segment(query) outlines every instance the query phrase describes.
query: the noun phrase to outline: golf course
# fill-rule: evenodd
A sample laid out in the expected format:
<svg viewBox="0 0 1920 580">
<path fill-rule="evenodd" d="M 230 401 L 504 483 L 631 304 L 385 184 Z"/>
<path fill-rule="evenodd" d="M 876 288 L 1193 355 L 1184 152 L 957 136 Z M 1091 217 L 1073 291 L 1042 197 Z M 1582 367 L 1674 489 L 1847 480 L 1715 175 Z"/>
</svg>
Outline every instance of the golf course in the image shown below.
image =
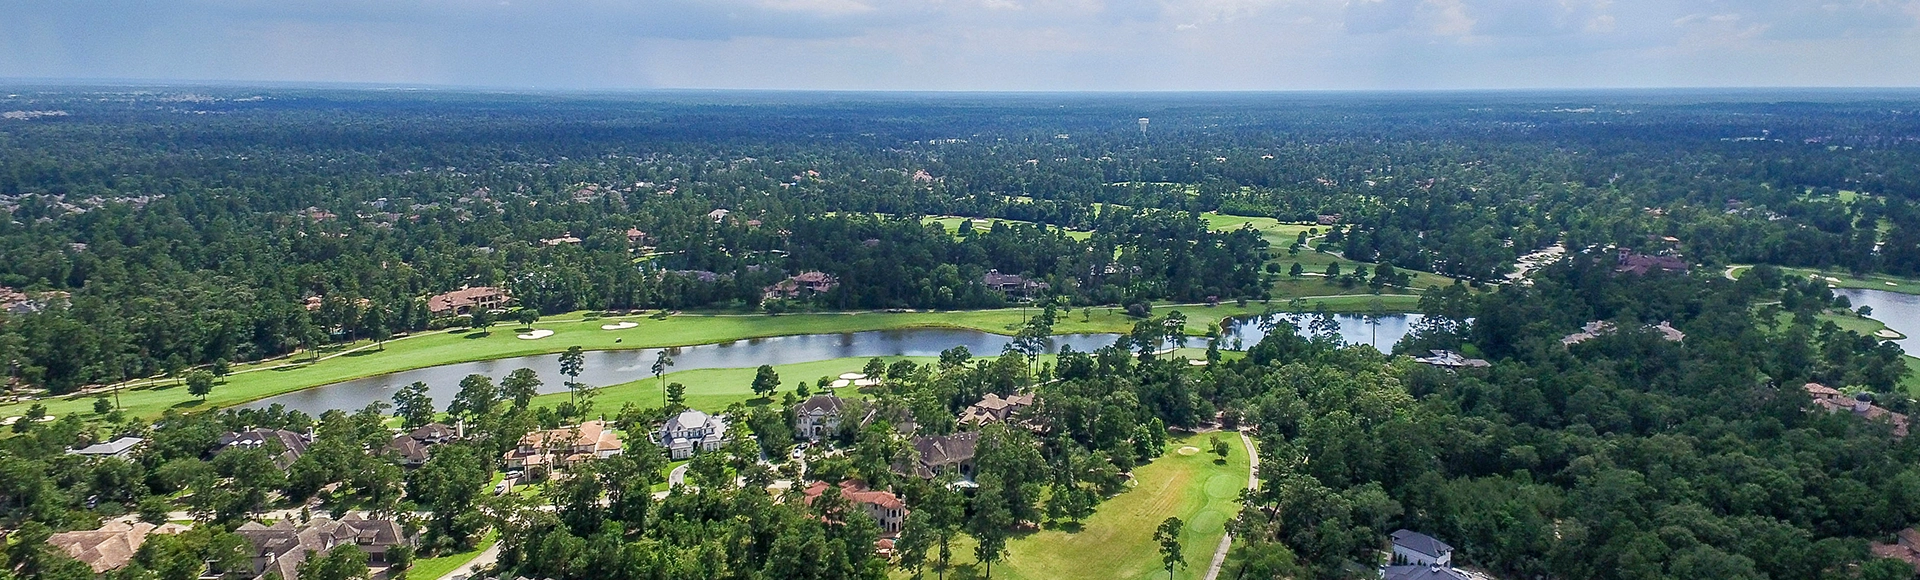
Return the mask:
<svg viewBox="0 0 1920 580">
<path fill-rule="evenodd" d="M 532 328 L 551 332 L 536 340 L 518 338 L 526 332 L 516 324 L 501 324 L 485 331 L 460 328 L 420 332 L 376 345 L 363 341 L 324 348 L 317 353 L 303 352 L 283 358 L 236 366 L 204 399 L 191 396 L 177 378 L 156 378 L 133 381 L 119 387 L 0 406 L 0 416 L 20 415 L 33 403 L 45 404 L 49 414 L 91 413 L 95 396 L 117 396 L 122 409 L 132 416 L 157 416 L 168 408 L 193 409 L 228 407 L 279 394 L 364 377 L 446 364 L 561 352 L 574 345 L 589 350 L 641 349 L 721 343 L 752 338 L 920 328 L 961 328 L 1012 336 L 1036 310 L 1030 307 L 951 312 L 870 312 L 785 314 L 679 314 L 658 318 L 651 316 L 591 317 L 579 312 L 551 317 L 532 324 Z M 1053 328 L 1056 334 L 1125 333 L 1138 321 L 1116 308 L 1100 307 L 1064 311 Z M 1244 305 L 1156 305 L 1156 315 L 1179 309 L 1187 316 L 1187 333 L 1197 336 L 1227 317 L 1259 315 L 1270 306 L 1252 301 Z M 1412 309 L 1418 296 L 1351 294 L 1308 298 L 1307 309 L 1334 312 L 1363 312 L 1379 301 L 1395 312 Z M 796 371 L 790 382 L 820 376 Z M 602 327 L 628 321 L 633 325 L 611 331 Z M 723 377 L 722 373 L 701 376 Z"/>
<path fill-rule="evenodd" d="M 1164 456 L 1134 470 L 1133 486 L 1100 504 L 1095 514 L 1074 531 L 1055 527 L 1020 535 L 1010 540 L 1003 560 L 993 565 L 991 578 L 1013 580 L 1149 580 L 1168 577 L 1152 534 L 1167 517 L 1179 517 L 1185 524 L 1180 542 L 1186 565 L 1174 571 L 1175 580 L 1202 579 L 1225 531 L 1224 525 L 1238 513 L 1237 495 L 1247 486 L 1250 468 L 1248 452 L 1237 433 L 1218 433 L 1231 447 L 1224 463 L 1215 455 L 1196 451 L 1208 447 L 1208 434 L 1171 438 Z M 973 542 L 963 536 L 954 545 L 949 579 L 966 580 L 986 577 L 986 568 L 973 559 Z M 912 575 L 895 570 L 894 579 L 908 578 Z M 924 577 L 935 577 L 931 562 Z M 1184 455 L 1181 448 L 1195 448 Z"/>
</svg>

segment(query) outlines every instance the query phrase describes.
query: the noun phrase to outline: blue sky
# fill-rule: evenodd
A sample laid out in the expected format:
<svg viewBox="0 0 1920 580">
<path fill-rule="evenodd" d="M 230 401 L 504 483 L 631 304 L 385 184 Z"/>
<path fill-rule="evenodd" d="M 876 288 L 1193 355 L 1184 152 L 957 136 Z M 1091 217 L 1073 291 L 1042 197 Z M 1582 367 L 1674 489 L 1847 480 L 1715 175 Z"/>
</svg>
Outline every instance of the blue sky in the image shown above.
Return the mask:
<svg viewBox="0 0 1920 580">
<path fill-rule="evenodd" d="M 554 89 L 711 88 L 937 90 L 1220 90 L 1859 86 L 1920 86 L 1920 0 L 1817 1 L 1617 0 L 0 0 L 0 78 L 330 82 Z"/>
</svg>

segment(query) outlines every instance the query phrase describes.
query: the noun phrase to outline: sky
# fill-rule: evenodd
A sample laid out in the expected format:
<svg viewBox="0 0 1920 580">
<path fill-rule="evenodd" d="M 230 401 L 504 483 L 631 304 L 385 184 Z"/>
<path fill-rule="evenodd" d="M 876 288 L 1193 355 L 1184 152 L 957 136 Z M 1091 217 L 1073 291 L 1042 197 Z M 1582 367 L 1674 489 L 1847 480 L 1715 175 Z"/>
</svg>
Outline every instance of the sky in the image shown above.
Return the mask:
<svg viewBox="0 0 1920 580">
<path fill-rule="evenodd" d="M 1053 91 L 1364 90 L 1698 87 L 1920 87 L 1920 0 L 818 0 L 0 0 L 0 79 L 344 83 L 575 90 L 628 89 L 753 89 Z"/>
</svg>

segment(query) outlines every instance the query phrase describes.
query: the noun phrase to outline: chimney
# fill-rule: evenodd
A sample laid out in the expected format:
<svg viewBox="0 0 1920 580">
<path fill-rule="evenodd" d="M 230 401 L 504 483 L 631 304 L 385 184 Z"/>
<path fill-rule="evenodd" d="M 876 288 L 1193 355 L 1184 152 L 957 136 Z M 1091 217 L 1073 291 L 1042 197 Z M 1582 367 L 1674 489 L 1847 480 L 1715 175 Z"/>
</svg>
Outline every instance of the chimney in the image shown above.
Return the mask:
<svg viewBox="0 0 1920 580">
<path fill-rule="evenodd" d="M 1872 397 L 1869 393 L 1862 392 L 1855 396 L 1855 400 L 1853 408 L 1854 412 L 1859 413 L 1866 413 L 1873 406 Z"/>
</svg>

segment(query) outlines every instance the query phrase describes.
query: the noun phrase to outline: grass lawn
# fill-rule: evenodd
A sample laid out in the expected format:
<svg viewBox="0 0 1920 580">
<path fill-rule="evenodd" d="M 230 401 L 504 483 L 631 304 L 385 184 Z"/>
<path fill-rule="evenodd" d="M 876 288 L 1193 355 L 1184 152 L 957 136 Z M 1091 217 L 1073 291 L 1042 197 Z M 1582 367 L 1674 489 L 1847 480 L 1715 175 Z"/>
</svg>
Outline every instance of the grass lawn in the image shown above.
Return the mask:
<svg viewBox="0 0 1920 580">
<path fill-rule="evenodd" d="M 1910 373 L 1901 381 L 1900 385 L 1911 395 L 1916 397 L 1920 397 L 1920 358 L 1909 355 L 1904 358 Z"/>
<path fill-rule="evenodd" d="M 764 405 L 769 401 L 752 392 L 751 385 L 758 368 L 726 368 L 722 369 L 699 369 L 668 373 L 664 377 L 667 383 L 680 383 L 686 386 L 686 403 L 689 407 L 710 412 L 719 412 L 735 402 L 742 402 L 752 405 Z M 649 378 L 598 388 L 594 400 L 595 412 L 611 415 L 628 402 L 643 408 L 660 407 L 662 403 L 661 379 Z M 794 389 L 800 381 L 814 382 L 822 376 L 835 377 L 845 372 L 860 372 L 870 358 L 852 357 L 774 366 L 781 379 L 781 386 L 775 396 L 776 400 Z M 554 393 L 535 397 L 532 406 L 555 406 L 568 400 L 568 393 Z M 938 361 L 933 357 L 881 357 L 889 363 L 903 359 L 925 364 Z M 865 397 L 853 388 L 841 388 L 840 396 L 850 398 Z"/>
<path fill-rule="evenodd" d="M 1166 578 L 1152 533 L 1168 517 L 1179 517 L 1187 524 L 1181 540 L 1187 565 L 1176 572 L 1175 579 L 1203 578 L 1228 521 L 1238 513 L 1237 496 L 1246 485 L 1249 473 L 1248 457 L 1237 433 L 1220 433 L 1221 438 L 1230 442 L 1232 451 L 1225 465 L 1215 463 L 1215 456 L 1203 452 L 1181 456 L 1177 450 L 1184 446 L 1207 447 L 1207 435 L 1171 440 L 1166 455 L 1135 470 L 1136 486 L 1104 502 L 1077 532 L 1050 528 L 1010 540 L 1004 559 L 993 566 L 993 578 L 1013 580 L 1105 580 Z M 986 570 L 972 558 L 973 542 L 964 539 L 953 547 L 955 568 L 948 573 L 948 579 L 980 578 Z M 895 571 L 894 578 L 905 578 L 909 575 Z"/>
<path fill-rule="evenodd" d="M 1785 276 L 1803 279 L 1815 275 L 1825 278 L 1833 278 L 1827 282 L 1837 287 L 1879 290 L 1910 294 L 1920 294 L 1920 279 L 1909 278 L 1878 274 L 1868 274 L 1860 277 L 1844 271 L 1825 271 L 1809 268 L 1781 267 L 1780 269 Z M 1736 277 L 1744 274 L 1752 266 L 1742 265 L 1731 269 Z"/>
<path fill-rule="evenodd" d="M 984 231 L 990 229 L 995 222 L 1005 222 L 1009 224 L 1018 224 L 1033 225 L 1034 222 L 1001 218 L 971 218 L 959 216 L 926 216 L 921 219 L 923 224 L 937 223 L 944 227 L 948 232 L 957 238 L 960 224 L 970 219 L 976 231 Z M 1065 233 L 1069 238 L 1077 240 L 1085 240 L 1091 237 L 1092 231 L 1069 230 Z"/>
<path fill-rule="evenodd" d="M 469 562 L 498 541 L 498 532 L 490 530 L 480 539 L 475 550 L 416 560 L 407 575 L 410 580 L 434 580 Z"/>
<path fill-rule="evenodd" d="M 1306 273 L 1323 274 L 1328 264 L 1339 262 L 1343 272 L 1351 272 L 1356 265 L 1363 264 L 1370 268 L 1374 264 L 1342 259 L 1335 255 L 1304 249 L 1296 253 L 1288 252 L 1301 232 L 1314 230 L 1323 235 L 1329 227 L 1315 224 L 1283 223 L 1273 218 L 1226 215 L 1210 212 L 1199 216 L 1214 230 L 1230 230 L 1252 225 L 1270 245 L 1271 263 L 1278 264 L 1285 273 L 1293 263 L 1300 263 Z M 1299 278 L 1283 277 L 1271 291 L 1275 299 L 1366 291 L 1364 286 L 1346 290 L 1317 276 L 1304 276 Z M 1431 286 L 1445 286 L 1453 284 L 1453 279 L 1433 273 L 1409 270 L 1415 274 L 1407 289 L 1397 290 L 1401 293 L 1417 292 Z"/>
</svg>

